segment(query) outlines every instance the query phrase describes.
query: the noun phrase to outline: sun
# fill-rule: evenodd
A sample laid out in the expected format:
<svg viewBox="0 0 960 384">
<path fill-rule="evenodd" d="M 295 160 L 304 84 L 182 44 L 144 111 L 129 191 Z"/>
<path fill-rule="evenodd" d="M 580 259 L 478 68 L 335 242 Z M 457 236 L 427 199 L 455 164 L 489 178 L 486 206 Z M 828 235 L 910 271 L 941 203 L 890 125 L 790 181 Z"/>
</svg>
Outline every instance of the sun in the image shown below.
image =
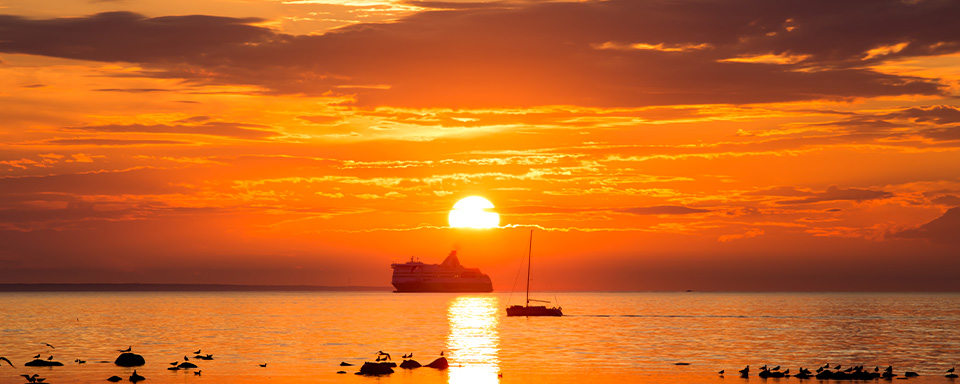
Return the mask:
<svg viewBox="0 0 960 384">
<path fill-rule="evenodd" d="M 489 212 L 485 210 L 494 208 L 493 204 L 485 198 L 477 196 L 469 196 L 458 201 L 450 212 L 448 218 L 450 227 L 459 228 L 475 228 L 480 229 L 498 227 L 500 218 L 498 214 L 494 212 Z"/>
</svg>

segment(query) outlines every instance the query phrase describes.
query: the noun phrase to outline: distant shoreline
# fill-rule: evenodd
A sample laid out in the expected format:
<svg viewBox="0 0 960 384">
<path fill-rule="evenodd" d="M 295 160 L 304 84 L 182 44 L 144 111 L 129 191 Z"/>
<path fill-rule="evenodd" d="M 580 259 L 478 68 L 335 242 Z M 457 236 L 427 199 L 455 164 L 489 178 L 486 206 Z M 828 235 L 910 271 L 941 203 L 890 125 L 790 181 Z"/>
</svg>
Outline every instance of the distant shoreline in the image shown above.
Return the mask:
<svg viewBox="0 0 960 384">
<path fill-rule="evenodd" d="M 0 292 L 155 292 L 250 292 L 261 291 L 278 292 L 301 291 L 392 291 L 393 287 L 363 286 L 325 286 L 303 285 L 247 285 L 225 284 L 149 284 L 129 283 L 107 284 L 94 283 L 82 284 L 38 283 L 34 284 L 0 284 Z"/>
</svg>

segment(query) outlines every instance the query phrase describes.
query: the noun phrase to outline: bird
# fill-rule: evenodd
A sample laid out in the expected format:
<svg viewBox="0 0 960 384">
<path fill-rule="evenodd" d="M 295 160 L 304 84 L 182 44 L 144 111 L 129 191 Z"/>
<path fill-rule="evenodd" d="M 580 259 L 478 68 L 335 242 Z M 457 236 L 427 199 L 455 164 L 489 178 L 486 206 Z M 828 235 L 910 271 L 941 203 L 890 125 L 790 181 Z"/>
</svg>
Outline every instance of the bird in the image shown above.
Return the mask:
<svg viewBox="0 0 960 384">
<path fill-rule="evenodd" d="M 34 359 L 38 359 L 41 355 L 42 354 L 38 354 L 33 357 Z"/>
<path fill-rule="evenodd" d="M 35 379 L 37 383 L 42 383 L 45 379 L 46 378 L 41 378 L 39 377 Z"/>
<path fill-rule="evenodd" d="M 130 352 L 132 350 L 132 346 L 128 346 L 128 348 L 124 350 L 116 350 L 119 352 Z"/>
<path fill-rule="evenodd" d="M 725 371 L 726 370 L 721 370 L 717 373 L 720 375 L 723 375 Z"/>
<path fill-rule="evenodd" d="M 186 356 L 182 357 L 184 358 L 184 361 L 189 361 L 189 358 Z"/>
<path fill-rule="evenodd" d="M 202 349 L 197 349 L 199 350 L 193 353 L 195 354 L 200 354 L 200 353 Z"/>
<path fill-rule="evenodd" d="M 780 368 L 780 366 L 776 366 L 776 367 L 769 369 L 773 371 L 778 371 Z"/>
<path fill-rule="evenodd" d="M 739 373 L 744 376 L 747 376 L 749 373 L 749 365 L 747 365 L 744 369 L 740 370 Z"/>
<path fill-rule="evenodd" d="M 261 367 L 266 367 L 267 365 L 267 363 L 263 363 L 258 365 Z"/>
<path fill-rule="evenodd" d="M 16 368 L 15 367 L 10 360 L 5 357 L 0 357 L 0 361 L 4 361 L 12 367 Z"/>
<path fill-rule="evenodd" d="M 784 375 L 789 375 L 790 370 L 788 369 L 787 368 L 784 372 Z"/>
<path fill-rule="evenodd" d="M 839 370 L 841 367 L 842 366 L 838 364 L 838 365 L 834 367 L 834 370 Z"/>
<path fill-rule="evenodd" d="M 52 345 L 48 343 L 40 343 L 43 344 L 51 348 L 51 349 L 55 349 L 56 348 Z"/>
<path fill-rule="evenodd" d="M 36 377 L 36 373 L 33 377 L 29 375 L 23 374 L 19 375 L 23 377 L 29 382 L 32 383 L 36 382 L 35 375 Z"/>
<path fill-rule="evenodd" d="M 179 361 L 177 361 L 169 363 L 170 365 L 175 366 L 179 364 Z"/>
<path fill-rule="evenodd" d="M 202 370 L 197 370 L 199 371 L 194 372 L 194 375 L 199 376 L 201 375 Z"/>
<path fill-rule="evenodd" d="M 79 364 L 85 364 L 86 362 L 86 361 L 78 359 L 74 360 Z"/>
<path fill-rule="evenodd" d="M 945 372 L 948 373 L 953 373 L 955 371 L 955 367 L 953 367 L 949 369 Z"/>
<path fill-rule="evenodd" d="M 378 356 L 382 356 L 385 358 L 382 360 L 386 361 L 391 360 L 390 354 L 382 351 L 378 351 L 377 354 Z M 378 361 L 380 361 L 379 358 Z"/>
<path fill-rule="evenodd" d="M 444 355 L 444 351 L 441 351 L 440 354 L 441 357 L 445 356 Z"/>
<path fill-rule="evenodd" d="M 129 377 L 129 379 L 131 382 L 135 382 L 145 380 L 145 377 L 142 376 L 137 373 L 137 370 L 134 370 L 133 374 Z"/>
<path fill-rule="evenodd" d="M 764 365 L 760 367 L 760 370 L 766 370 L 768 369 L 767 366 L 768 365 Z"/>
<path fill-rule="evenodd" d="M 52 355 L 48 357 L 47 360 L 53 360 L 53 356 Z"/>
</svg>

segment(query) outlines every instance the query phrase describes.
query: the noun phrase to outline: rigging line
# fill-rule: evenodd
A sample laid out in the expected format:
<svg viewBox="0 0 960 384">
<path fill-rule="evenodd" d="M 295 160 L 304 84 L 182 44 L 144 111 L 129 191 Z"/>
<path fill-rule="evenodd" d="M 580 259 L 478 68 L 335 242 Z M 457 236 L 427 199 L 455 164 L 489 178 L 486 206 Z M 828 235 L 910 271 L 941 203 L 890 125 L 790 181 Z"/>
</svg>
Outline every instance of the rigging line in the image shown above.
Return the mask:
<svg viewBox="0 0 960 384">
<path fill-rule="evenodd" d="M 512 302 L 512 295 L 513 293 L 516 289 L 516 285 L 519 278 L 520 273 L 522 270 L 523 261 L 525 260 L 527 256 L 525 256 L 521 258 L 520 263 L 518 267 L 518 271 L 509 296 L 508 297 L 508 304 Z"/>
</svg>

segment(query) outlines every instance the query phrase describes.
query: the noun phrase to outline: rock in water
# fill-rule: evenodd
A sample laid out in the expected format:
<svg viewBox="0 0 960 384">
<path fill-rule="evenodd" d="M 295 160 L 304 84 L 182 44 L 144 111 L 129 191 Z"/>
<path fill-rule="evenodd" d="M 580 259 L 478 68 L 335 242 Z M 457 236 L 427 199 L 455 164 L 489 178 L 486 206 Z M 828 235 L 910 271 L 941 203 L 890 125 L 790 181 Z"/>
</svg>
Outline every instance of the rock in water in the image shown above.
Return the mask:
<svg viewBox="0 0 960 384">
<path fill-rule="evenodd" d="M 111 376 L 110 378 L 106 379 L 107 381 L 114 382 L 118 382 L 124 379 L 120 378 L 122 377 L 116 376 Z"/>
<path fill-rule="evenodd" d="M 414 360 L 410 359 L 411 360 L 403 360 L 401 364 L 400 363 L 400 368 L 409 369 L 418 368 L 422 366 L 420 363 Z"/>
<path fill-rule="evenodd" d="M 35 359 L 35 360 L 25 363 L 24 366 L 37 367 L 46 367 L 59 366 L 63 366 L 63 364 L 59 362 L 55 361 Z"/>
<path fill-rule="evenodd" d="M 376 375 L 389 374 L 394 372 L 392 368 L 386 365 L 375 363 L 365 362 L 361 367 L 359 373 L 365 375 Z"/>
<path fill-rule="evenodd" d="M 180 363 L 177 367 L 177 369 L 187 369 L 198 368 L 198 366 L 192 363 L 188 362 L 182 362 L 184 363 Z"/>
<path fill-rule="evenodd" d="M 340 365 L 341 366 L 353 366 L 353 364 L 345 362 L 341 362 Z"/>
<path fill-rule="evenodd" d="M 441 357 L 426 365 L 427 367 L 439 369 L 446 369 L 449 367 L 449 363 L 445 357 Z"/>
<path fill-rule="evenodd" d="M 132 367 L 141 366 L 145 364 L 144 358 L 140 355 L 128 352 L 126 352 L 118 356 L 114 363 L 119 366 L 126 367 Z"/>
</svg>

